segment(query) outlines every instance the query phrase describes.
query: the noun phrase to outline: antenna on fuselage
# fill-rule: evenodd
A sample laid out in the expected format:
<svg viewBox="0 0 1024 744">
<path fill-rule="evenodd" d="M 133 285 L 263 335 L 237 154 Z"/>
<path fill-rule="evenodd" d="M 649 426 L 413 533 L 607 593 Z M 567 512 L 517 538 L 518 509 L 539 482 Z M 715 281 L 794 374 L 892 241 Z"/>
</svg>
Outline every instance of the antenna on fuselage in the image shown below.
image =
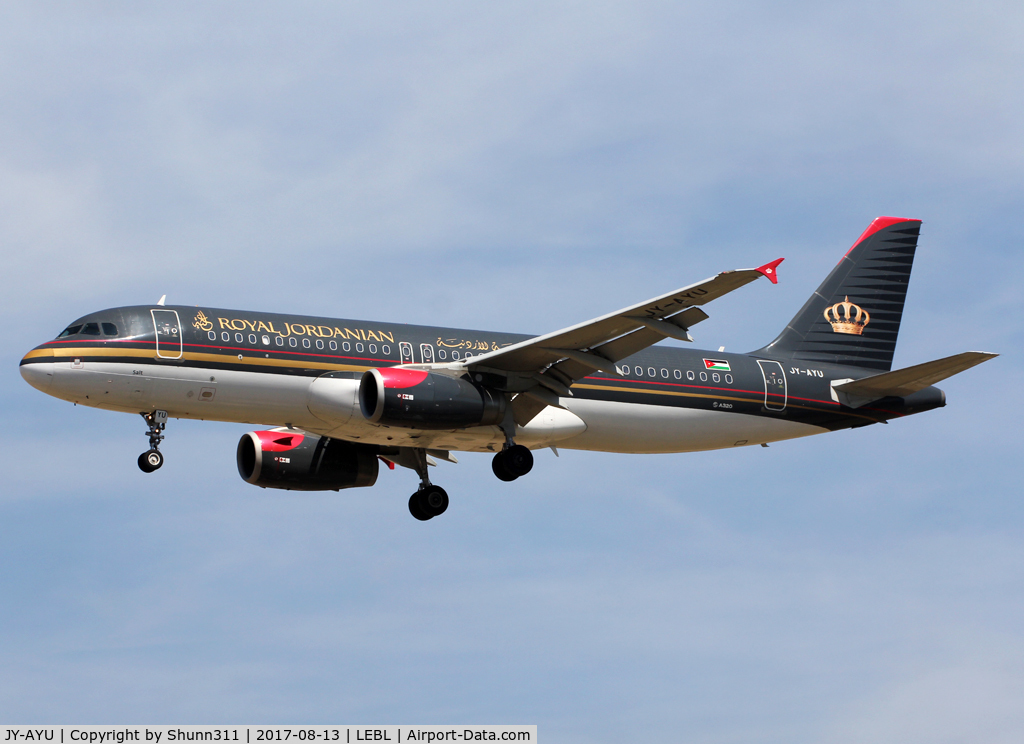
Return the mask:
<svg viewBox="0 0 1024 744">
<path fill-rule="evenodd" d="M 164 294 L 156 304 L 159 306 L 165 306 L 166 294 Z"/>
</svg>

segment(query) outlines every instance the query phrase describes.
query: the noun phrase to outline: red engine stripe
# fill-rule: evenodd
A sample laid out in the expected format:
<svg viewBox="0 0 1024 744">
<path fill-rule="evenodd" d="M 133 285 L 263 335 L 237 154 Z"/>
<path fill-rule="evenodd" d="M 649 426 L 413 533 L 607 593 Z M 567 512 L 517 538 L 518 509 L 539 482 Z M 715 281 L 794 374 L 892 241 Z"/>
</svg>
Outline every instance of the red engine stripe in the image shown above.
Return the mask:
<svg viewBox="0 0 1024 744">
<path fill-rule="evenodd" d="M 293 449 L 301 444 L 304 439 L 304 434 L 300 432 L 289 432 L 260 431 L 254 432 L 260 441 L 263 452 L 279 452 Z"/>
<path fill-rule="evenodd" d="M 414 387 L 422 382 L 426 379 L 428 372 L 424 370 L 396 369 L 397 368 L 382 368 L 377 370 L 381 375 L 383 379 L 384 387 L 388 389 L 397 389 Z"/>
</svg>

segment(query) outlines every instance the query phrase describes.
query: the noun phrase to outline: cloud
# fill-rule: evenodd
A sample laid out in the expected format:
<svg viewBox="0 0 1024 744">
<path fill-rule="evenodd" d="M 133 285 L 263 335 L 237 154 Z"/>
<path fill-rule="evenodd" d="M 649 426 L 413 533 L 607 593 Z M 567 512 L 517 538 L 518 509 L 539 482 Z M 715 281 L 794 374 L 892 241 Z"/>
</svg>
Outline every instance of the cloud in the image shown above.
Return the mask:
<svg viewBox="0 0 1024 744">
<path fill-rule="evenodd" d="M 1019 738 L 1021 514 L 1015 413 L 1007 398 L 1022 382 L 1019 284 L 1021 10 L 1008 2 L 980 9 L 948 4 L 763 5 L 583 4 L 424 7 L 301 3 L 284 9 L 236 4 L 142 7 L 107 4 L 53 11 L 11 2 L 0 13 L 0 241 L 5 377 L 0 448 L 8 461 L 0 510 L 0 604 L 0 664 L 0 708 L 28 719 L 106 720 L 539 721 L 544 736 L 566 741 L 660 738 L 785 740 Z M 140 421 L 46 399 L 13 373 L 20 355 L 86 311 L 168 297 L 170 301 L 544 333 L 719 272 L 786 256 L 779 287 L 757 283 L 709 308 L 712 318 L 694 330 L 701 348 L 754 349 L 774 336 L 873 217 L 887 212 L 926 219 L 897 358 L 906 365 L 980 346 L 1004 355 L 947 383 L 947 408 L 878 427 L 739 451 L 648 457 L 543 451 L 530 478 L 498 484 L 482 455 L 437 470 L 453 501 L 443 520 L 417 524 L 404 511 L 414 475 L 384 472 L 375 489 L 304 495 L 253 489 L 234 474 L 233 447 L 246 426 L 171 421 L 164 469 L 146 477 L 133 464 L 145 444 Z"/>
</svg>

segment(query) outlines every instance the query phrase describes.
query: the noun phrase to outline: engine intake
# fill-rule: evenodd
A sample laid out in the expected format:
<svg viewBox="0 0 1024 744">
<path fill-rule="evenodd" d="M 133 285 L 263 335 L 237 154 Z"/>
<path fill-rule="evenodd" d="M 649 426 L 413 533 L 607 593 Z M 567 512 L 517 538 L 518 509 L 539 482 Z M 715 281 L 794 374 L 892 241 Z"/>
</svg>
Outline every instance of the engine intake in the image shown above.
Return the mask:
<svg viewBox="0 0 1024 744">
<path fill-rule="evenodd" d="M 358 393 L 361 412 L 368 421 L 385 425 L 424 429 L 448 429 L 497 424 L 502 421 L 507 403 L 503 393 L 476 384 L 464 378 L 456 378 L 420 370 L 393 368 L 376 368 L 363 373 Z"/>
<path fill-rule="evenodd" d="M 376 446 L 357 444 L 292 430 L 251 432 L 242 436 L 237 447 L 236 460 L 239 473 L 245 481 L 261 487 L 308 491 L 329 490 L 373 486 L 380 471 Z"/>
</svg>

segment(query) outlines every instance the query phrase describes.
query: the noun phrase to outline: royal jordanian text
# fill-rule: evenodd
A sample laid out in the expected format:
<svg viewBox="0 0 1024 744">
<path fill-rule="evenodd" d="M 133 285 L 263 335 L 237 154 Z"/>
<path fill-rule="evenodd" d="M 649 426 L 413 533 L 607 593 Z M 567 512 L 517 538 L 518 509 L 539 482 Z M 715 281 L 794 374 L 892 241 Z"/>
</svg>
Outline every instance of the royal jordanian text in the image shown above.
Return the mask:
<svg viewBox="0 0 1024 744">
<path fill-rule="evenodd" d="M 78 742 L 90 744 L 124 744 L 128 742 L 147 742 L 154 744 L 169 742 L 241 742 L 249 743 L 294 741 L 299 742 L 373 742 L 395 744 L 410 742 L 430 744 L 437 742 L 537 742 L 537 727 L 532 725 L 398 726 L 207 726 L 3 726 L 2 742 L 53 742 L 59 744 Z"/>
<path fill-rule="evenodd" d="M 325 338 L 353 339 L 359 341 L 395 342 L 393 334 L 385 331 L 360 328 L 342 328 L 335 326 L 283 322 L 277 328 L 273 321 L 254 320 L 218 317 L 216 326 L 200 311 L 192 325 L 200 330 L 208 331 L 218 327 L 222 330 L 261 332 L 287 337 L 292 335 Z"/>
</svg>

